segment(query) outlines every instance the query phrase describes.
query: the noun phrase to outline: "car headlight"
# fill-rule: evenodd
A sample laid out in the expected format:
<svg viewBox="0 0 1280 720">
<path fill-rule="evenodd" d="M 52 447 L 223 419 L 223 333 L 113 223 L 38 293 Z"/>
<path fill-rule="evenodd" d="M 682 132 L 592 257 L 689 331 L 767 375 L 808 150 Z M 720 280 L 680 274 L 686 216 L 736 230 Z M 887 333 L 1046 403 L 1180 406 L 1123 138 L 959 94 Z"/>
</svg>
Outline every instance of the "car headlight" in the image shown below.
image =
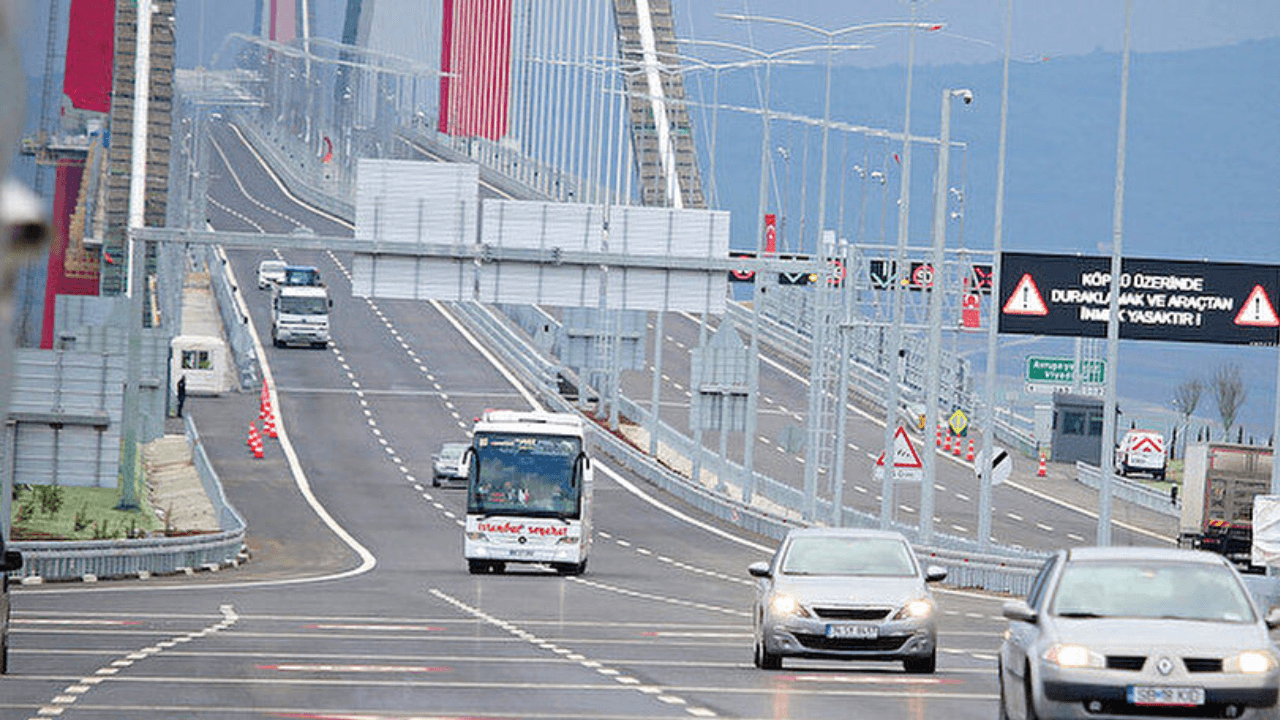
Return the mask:
<svg viewBox="0 0 1280 720">
<path fill-rule="evenodd" d="M 1105 661 L 1102 656 L 1081 645 L 1069 644 L 1055 644 L 1045 651 L 1042 657 L 1046 661 L 1064 668 L 1084 668 L 1088 667 L 1097 668 L 1105 667 Z"/>
<path fill-rule="evenodd" d="M 1273 654 L 1267 651 L 1245 651 L 1226 659 L 1224 663 L 1224 671 L 1247 674 L 1262 674 L 1277 668 L 1277 660 Z"/>
<path fill-rule="evenodd" d="M 780 615 L 793 615 L 803 617 L 810 617 L 809 612 L 792 596 L 779 594 L 774 596 L 770 602 L 771 611 Z"/>
<path fill-rule="evenodd" d="M 934 605 L 929 599 L 917 599 L 909 602 L 900 609 L 893 617 L 894 620 L 921 619 L 929 617 L 933 613 Z"/>
<path fill-rule="evenodd" d="M 467 539 L 474 541 L 488 541 L 487 537 L 484 532 L 472 531 L 468 531 L 466 534 Z"/>
</svg>

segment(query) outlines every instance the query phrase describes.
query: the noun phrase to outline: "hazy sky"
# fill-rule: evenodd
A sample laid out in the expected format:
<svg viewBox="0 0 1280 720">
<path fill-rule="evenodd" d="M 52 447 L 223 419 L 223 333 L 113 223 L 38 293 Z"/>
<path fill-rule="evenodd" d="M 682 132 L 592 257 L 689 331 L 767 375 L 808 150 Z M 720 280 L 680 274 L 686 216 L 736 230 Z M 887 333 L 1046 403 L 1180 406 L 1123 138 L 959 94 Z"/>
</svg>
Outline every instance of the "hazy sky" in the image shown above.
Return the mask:
<svg viewBox="0 0 1280 720">
<path fill-rule="evenodd" d="M 1221 46 L 1248 40 L 1280 37 L 1280 1 L 1266 0 L 1135 0 L 1133 45 L 1137 52 L 1158 52 Z M 747 24 L 716 17 L 724 13 L 776 16 L 809 23 L 830 31 L 863 23 L 909 19 L 913 3 L 908 0 L 785 0 L 674 0 L 677 22 L 683 34 L 742 42 L 749 38 Z M 1120 0 L 1014 0 L 1013 55 L 1025 59 L 1087 54 L 1096 50 L 1117 51 L 1122 47 L 1125 3 Z M 917 63 L 988 62 L 1001 57 L 1008 0 L 921 0 L 913 4 L 919 19 L 946 23 L 943 32 L 917 45 Z M 843 55 L 843 61 L 865 65 L 901 64 L 904 57 L 892 34 L 871 40 L 877 50 Z M 776 27 L 766 36 L 767 26 L 756 22 L 749 30 L 761 45 L 777 49 L 819 37 Z M 845 42 L 866 41 L 866 35 L 849 34 Z"/>
<path fill-rule="evenodd" d="M 834 29 L 862 23 L 906 19 L 912 14 L 909 0 L 671 0 L 682 35 L 744 42 L 753 37 L 761 46 L 775 49 L 809 41 L 804 33 L 755 26 L 749 31 L 743 24 L 715 17 L 719 12 L 780 16 Z M 1222 46 L 1247 40 L 1280 37 L 1280 0 L 1135 0 L 1134 47 L 1140 53 Z M 1123 0 L 1014 0 L 1014 55 L 1024 59 L 1086 54 L 1098 49 L 1117 52 L 1123 39 Z M 914 3 L 919 18 L 947 23 L 944 31 L 917 45 L 918 61 L 927 64 L 955 62 L 987 62 L 1000 57 L 1007 0 L 920 0 Z M 207 64 L 228 33 L 252 31 L 254 0 L 178 0 L 179 65 L 194 66 L 202 57 Z M 25 73 L 38 76 L 43 66 L 49 0 L 0 0 L 15 16 Z M 878 46 L 874 51 L 846 54 L 842 60 L 871 66 L 903 62 L 900 32 L 874 36 L 849 36 Z M 317 14 L 317 35 L 338 38 L 348 0 L 311 0 Z M 64 15 L 72 0 L 61 0 Z"/>
</svg>

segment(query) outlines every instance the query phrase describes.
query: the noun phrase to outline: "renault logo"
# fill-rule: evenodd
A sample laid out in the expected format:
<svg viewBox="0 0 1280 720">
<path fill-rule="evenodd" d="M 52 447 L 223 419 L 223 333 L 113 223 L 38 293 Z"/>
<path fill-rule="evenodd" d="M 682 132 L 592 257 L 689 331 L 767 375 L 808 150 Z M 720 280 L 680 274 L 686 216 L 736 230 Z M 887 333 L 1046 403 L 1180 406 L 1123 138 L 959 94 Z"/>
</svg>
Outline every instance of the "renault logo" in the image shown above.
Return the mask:
<svg viewBox="0 0 1280 720">
<path fill-rule="evenodd" d="M 1156 664 L 1156 668 L 1161 675 L 1167 676 L 1173 671 L 1174 665 L 1173 661 L 1167 657 L 1161 657 Z"/>
</svg>

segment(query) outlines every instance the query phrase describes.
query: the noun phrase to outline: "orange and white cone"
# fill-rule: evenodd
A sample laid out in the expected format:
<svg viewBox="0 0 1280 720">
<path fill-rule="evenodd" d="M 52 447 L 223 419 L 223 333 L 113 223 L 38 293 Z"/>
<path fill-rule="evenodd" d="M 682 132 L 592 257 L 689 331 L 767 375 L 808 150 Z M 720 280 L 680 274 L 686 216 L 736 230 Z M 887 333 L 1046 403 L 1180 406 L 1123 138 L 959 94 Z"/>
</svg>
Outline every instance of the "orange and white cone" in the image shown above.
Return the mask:
<svg viewBox="0 0 1280 720">
<path fill-rule="evenodd" d="M 960 457 L 962 453 L 962 439 L 957 436 L 953 445 L 952 452 L 955 457 Z"/>
<path fill-rule="evenodd" d="M 249 428 L 248 443 L 254 458 L 260 459 L 264 458 L 264 450 L 261 436 L 256 425 L 252 421 Z"/>
<path fill-rule="evenodd" d="M 263 433 L 268 437 L 274 439 L 279 438 L 274 419 L 274 413 L 269 400 L 263 408 L 264 416 L 262 420 L 263 426 Z"/>
<path fill-rule="evenodd" d="M 1047 477 L 1047 467 L 1045 455 L 1041 452 L 1039 462 L 1039 466 L 1037 472 L 1037 477 Z"/>
<path fill-rule="evenodd" d="M 975 461 L 975 457 L 974 441 L 971 439 L 969 440 L 967 452 L 965 456 L 966 461 L 971 462 Z"/>
<path fill-rule="evenodd" d="M 941 447 L 943 443 L 942 438 L 943 433 L 941 429 L 937 429 L 936 446 Z"/>
<path fill-rule="evenodd" d="M 943 446 L 944 453 L 951 452 L 952 439 L 950 434 L 948 433 L 945 438 Z"/>
</svg>

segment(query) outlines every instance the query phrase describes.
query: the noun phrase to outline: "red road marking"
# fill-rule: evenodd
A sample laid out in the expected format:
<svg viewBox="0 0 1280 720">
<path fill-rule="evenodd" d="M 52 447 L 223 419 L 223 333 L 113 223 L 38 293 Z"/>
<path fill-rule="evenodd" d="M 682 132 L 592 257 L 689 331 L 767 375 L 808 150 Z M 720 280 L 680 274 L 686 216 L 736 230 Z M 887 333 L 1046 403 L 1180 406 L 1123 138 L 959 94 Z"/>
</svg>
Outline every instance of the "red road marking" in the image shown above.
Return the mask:
<svg viewBox="0 0 1280 720">
<path fill-rule="evenodd" d="M 82 625 L 135 626 L 144 624 L 140 621 L 110 620 L 82 619 L 43 619 L 21 618 L 13 618 L 12 623 L 17 624 L 44 625 Z"/>
<path fill-rule="evenodd" d="M 878 685 L 917 685 L 921 684 L 936 685 L 948 685 L 963 684 L 963 680 L 932 677 L 865 676 L 857 675 L 811 675 L 788 675 L 776 676 L 780 679 L 802 682 L 825 682 Z"/>
<path fill-rule="evenodd" d="M 257 665 L 258 670 L 270 670 L 294 672 L 319 672 L 380 673 L 421 673 L 448 672 L 452 668 L 442 667 L 390 665 L 321 664 L 279 664 Z"/>
<path fill-rule="evenodd" d="M 357 624 L 310 624 L 302 626 L 306 629 L 372 630 L 393 631 L 412 631 L 435 632 L 444 631 L 442 627 L 415 625 Z"/>
</svg>

